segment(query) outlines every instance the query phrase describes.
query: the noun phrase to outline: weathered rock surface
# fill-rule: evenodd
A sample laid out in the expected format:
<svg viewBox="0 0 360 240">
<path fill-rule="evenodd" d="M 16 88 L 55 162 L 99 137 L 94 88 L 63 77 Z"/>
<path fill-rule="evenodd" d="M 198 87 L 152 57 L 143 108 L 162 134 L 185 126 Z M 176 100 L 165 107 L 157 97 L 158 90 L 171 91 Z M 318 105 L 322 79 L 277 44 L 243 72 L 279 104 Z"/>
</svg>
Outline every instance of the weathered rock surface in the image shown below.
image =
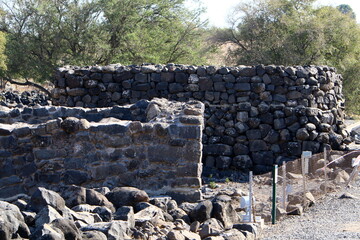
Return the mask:
<svg viewBox="0 0 360 240">
<path fill-rule="evenodd" d="M 116 206 L 115 198 L 121 201 L 115 213 L 104 205 L 113 206 L 113 204 L 108 202 L 103 194 L 93 189 L 89 189 L 73 186 L 69 186 L 69 192 L 61 191 L 66 201 L 56 192 L 39 187 L 29 199 L 15 200 L 11 197 L 12 201 L 19 203 L 25 208 L 21 211 L 16 205 L 0 200 L 0 239 L 7 239 L 22 238 L 34 240 L 41 239 L 70 240 L 79 240 L 83 239 L 96 240 L 110 239 L 115 240 L 142 239 L 164 239 L 187 240 L 220 239 L 228 240 L 245 239 L 245 234 L 252 236 L 250 232 L 246 233 L 244 231 L 253 231 L 252 227 L 239 230 L 235 209 L 231 207 L 231 197 L 226 195 L 219 195 L 215 198 L 197 203 L 183 203 L 179 206 L 169 197 L 160 197 L 152 198 L 150 202 L 141 202 L 140 200 L 150 201 L 147 193 L 135 188 L 114 188 L 111 192 L 104 191 Z M 114 193 L 120 194 L 114 198 Z M 91 193 L 90 197 L 85 193 Z M 38 212 L 31 211 L 32 208 Z M 77 196 L 71 194 L 79 194 Z"/>
<path fill-rule="evenodd" d="M 118 208 L 122 206 L 133 206 L 137 203 L 140 202 L 147 202 L 149 201 L 149 197 L 146 192 L 135 188 L 129 187 L 117 187 L 112 190 L 108 193 L 106 195 L 110 202 L 112 202 L 116 208 Z"/>
</svg>

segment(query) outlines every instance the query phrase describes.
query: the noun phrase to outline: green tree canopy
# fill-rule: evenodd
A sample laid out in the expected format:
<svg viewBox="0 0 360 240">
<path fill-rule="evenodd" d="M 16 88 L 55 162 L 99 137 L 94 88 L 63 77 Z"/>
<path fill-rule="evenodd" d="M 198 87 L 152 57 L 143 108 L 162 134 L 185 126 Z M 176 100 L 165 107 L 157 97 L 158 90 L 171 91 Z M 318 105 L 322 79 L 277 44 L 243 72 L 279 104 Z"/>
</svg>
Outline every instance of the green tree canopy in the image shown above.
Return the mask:
<svg viewBox="0 0 360 240">
<path fill-rule="evenodd" d="M 337 9 L 344 14 L 349 15 L 351 18 L 356 19 L 356 15 L 351 7 L 347 4 L 342 4 L 338 6 L 337 5 Z"/>
<path fill-rule="evenodd" d="M 0 77 L 4 76 L 5 72 L 7 69 L 7 56 L 5 54 L 6 39 L 6 35 L 5 33 L 0 31 Z"/>
<path fill-rule="evenodd" d="M 345 92 L 351 108 L 356 106 L 351 98 L 355 90 L 359 88 L 359 80 L 357 66 L 360 59 L 360 29 L 354 18 L 348 14 L 343 14 L 344 8 L 337 8 L 326 6 L 317 8 L 313 7 L 313 0 L 254 0 L 253 2 L 241 4 L 231 16 L 232 28 L 219 30 L 217 39 L 221 42 L 230 42 L 238 47 L 229 52 L 229 62 L 246 65 L 257 64 L 302 65 L 318 64 L 334 66 L 343 74 L 345 79 L 344 84 Z"/>
<path fill-rule="evenodd" d="M 205 60 L 201 46 L 204 23 L 199 20 L 200 11 L 190 11 L 184 7 L 184 0 L 55 0 L 13 0 L 2 2 L 2 7 L 6 14 L 1 23 L 1 28 L 8 33 L 7 38 L 8 42 L 6 52 L 9 58 L 8 70 L 12 76 L 33 78 L 37 80 L 48 79 L 51 75 L 54 67 L 67 64 L 76 65 L 108 64 L 118 62 L 125 64 L 139 64 L 145 62 L 167 63 L 174 62 L 201 63 Z"/>
</svg>

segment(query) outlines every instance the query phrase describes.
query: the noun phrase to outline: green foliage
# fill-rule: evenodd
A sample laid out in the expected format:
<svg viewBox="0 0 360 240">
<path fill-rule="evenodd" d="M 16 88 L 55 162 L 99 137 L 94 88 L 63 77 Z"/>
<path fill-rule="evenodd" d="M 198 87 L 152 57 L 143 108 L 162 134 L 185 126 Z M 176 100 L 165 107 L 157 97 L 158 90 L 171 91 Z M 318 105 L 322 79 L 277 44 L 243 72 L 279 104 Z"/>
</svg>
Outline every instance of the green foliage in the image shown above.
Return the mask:
<svg viewBox="0 0 360 240">
<path fill-rule="evenodd" d="M 351 18 L 356 19 L 356 15 L 351 7 L 347 4 L 342 4 L 336 7 L 336 8 L 342 13 L 350 16 Z"/>
<path fill-rule="evenodd" d="M 199 20 L 200 11 L 190 11 L 184 7 L 184 0 L 86 0 L 82 1 L 72 0 L 14 0 L 1 2 L 6 15 L 1 22 L 2 28 L 8 32 L 8 42 L 6 52 L 9 58 L 8 70 L 12 76 L 33 78 L 37 80 L 44 80 L 50 77 L 55 67 L 68 64 L 75 65 L 109 64 L 119 62 L 123 64 L 140 64 L 144 62 L 165 63 L 171 62 L 200 64 L 205 62 L 204 52 L 208 49 L 202 46 L 203 40 L 204 23 Z"/>
<path fill-rule="evenodd" d="M 7 56 L 5 54 L 6 39 L 6 35 L 5 33 L 0 31 L 0 77 L 3 76 L 4 76 L 5 72 L 7 69 L 7 64 L 6 66 L 7 60 Z"/>
<path fill-rule="evenodd" d="M 231 181 L 228 177 L 225 179 L 225 183 L 227 183 L 227 184 L 231 182 Z"/>
<path fill-rule="evenodd" d="M 50 77 L 54 69 L 57 66 L 65 64 L 77 64 L 81 65 L 95 62 L 102 49 L 98 44 L 102 35 L 102 30 L 99 24 L 100 20 L 100 13 L 96 2 L 69 0 L 54 1 L 50 0 L 13 0 L 15 1 L 5 2 L 3 6 L 7 14 L 2 24 L 6 26 L 6 30 L 8 33 L 8 42 L 6 52 L 9 58 L 9 62 L 8 66 L 10 75 L 17 77 L 30 77 L 39 80 L 44 80 Z"/>
<path fill-rule="evenodd" d="M 317 8 L 313 7 L 313 0 L 255 0 L 250 3 L 241 4 L 231 18 L 233 25 L 232 29 L 222 29 L 217 33 L 219 42 L 231 42 L 238 47 L 229 52 L 229 61 L 238 64 L 250 65 L 261 64 L 296 65 L 308 65 L 313 64 L 335 66 L 344 77 L 344 89 L 351 111 L 360 111 L 360 107 L 355 102 L 358 98 L 359 73 L 358 62 L 360 58 L 360 28 L 351 14 L 351 10 L 343 6 L 338 8 L 328 6 Z"/>
<path fill-rule="evenodd" d="M 217 188 L 217 186 L 215 182 L 213 181 L 212 180 L 209 184 L 209 186 L 212 190 L 213 189 Z"/>
</svg>

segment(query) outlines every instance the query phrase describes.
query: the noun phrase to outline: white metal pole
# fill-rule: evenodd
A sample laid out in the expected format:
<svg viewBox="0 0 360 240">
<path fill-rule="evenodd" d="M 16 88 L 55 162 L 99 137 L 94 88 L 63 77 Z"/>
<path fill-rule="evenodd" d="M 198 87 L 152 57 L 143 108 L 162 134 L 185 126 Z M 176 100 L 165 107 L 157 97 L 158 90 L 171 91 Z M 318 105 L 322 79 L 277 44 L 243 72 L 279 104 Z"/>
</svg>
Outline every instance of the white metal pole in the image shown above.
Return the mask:
<svg viewBox="0 0 360 240">
<path fill-rule="evenodd" d="M 283 177 L 282 193 L 283 197 L 282 202 L 282 208 L 285 209 L 286 209 L 286 199 L 287 201 L 286 187 L 287 183 L 286 178 L 286 163 L 284 162 L 282 166 L 282 179 Z"/>
<path fill-rule="evenodd" d="M 253 173 L 251 170 L 249 173 L 249 221 L 252 222 L 252 212 L 253 208 L 252 210 L 253 192 Z"/>
</svg>

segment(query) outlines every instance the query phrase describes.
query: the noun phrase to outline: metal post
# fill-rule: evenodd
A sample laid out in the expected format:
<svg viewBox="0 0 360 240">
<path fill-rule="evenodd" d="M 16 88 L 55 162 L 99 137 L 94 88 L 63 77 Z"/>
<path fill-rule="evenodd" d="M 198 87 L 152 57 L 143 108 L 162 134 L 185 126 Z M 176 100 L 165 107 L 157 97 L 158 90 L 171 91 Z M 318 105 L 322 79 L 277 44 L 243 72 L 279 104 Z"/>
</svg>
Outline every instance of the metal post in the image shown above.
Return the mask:
<svg viewBox="0 0 360 240">
<path fill-rule="evenodd" d="M 286 209 L 286 202 L 287 198 L 286 189 L 287 182 L 286 179 L 286 163 L 284 162 L 282 166 L 282 197 L 283 195 L 282 204 L 282 208 L 285 209 Z"/>
<path fill-rule="evenodd" d="M 252 204 L 253 200 L 253 191 L 252 187 L 253 183 L 253 173 L 251 170 L 249 173 L 249 222 L 252 222 L 252 216 L 253 206 L 252 208 L 253 202 Z"/>
<path fill-rule="evenodd" d="M 327 161 L 328 163 L 327 159 L 328 157 L 327 148 L 328 147 L 324 146 L 324 191 L 326 195 L 327 191 L 327 181 L 328 183 L 327 174 Z"/>
<path fill-rule="evenodd" d="M 273 168 L 273 178 L 272 199 L 272 224 L 275 224 L 276 222 L 276 186 L 278 170 L 278 165 L 274 165 Z"/>
<path fill-rule="evenodd" d="M 303 199 L 304 207 L 306 204 L 306 198 L 307 188 L 306 183 L 306 174 L 308 174 L 309 170 L 309 159 L 312 155 L 312 152 L 308 151 L 303 151 L 302 154 L 301 158 L 302 168 L 303 186 Z"/>
</svg>

